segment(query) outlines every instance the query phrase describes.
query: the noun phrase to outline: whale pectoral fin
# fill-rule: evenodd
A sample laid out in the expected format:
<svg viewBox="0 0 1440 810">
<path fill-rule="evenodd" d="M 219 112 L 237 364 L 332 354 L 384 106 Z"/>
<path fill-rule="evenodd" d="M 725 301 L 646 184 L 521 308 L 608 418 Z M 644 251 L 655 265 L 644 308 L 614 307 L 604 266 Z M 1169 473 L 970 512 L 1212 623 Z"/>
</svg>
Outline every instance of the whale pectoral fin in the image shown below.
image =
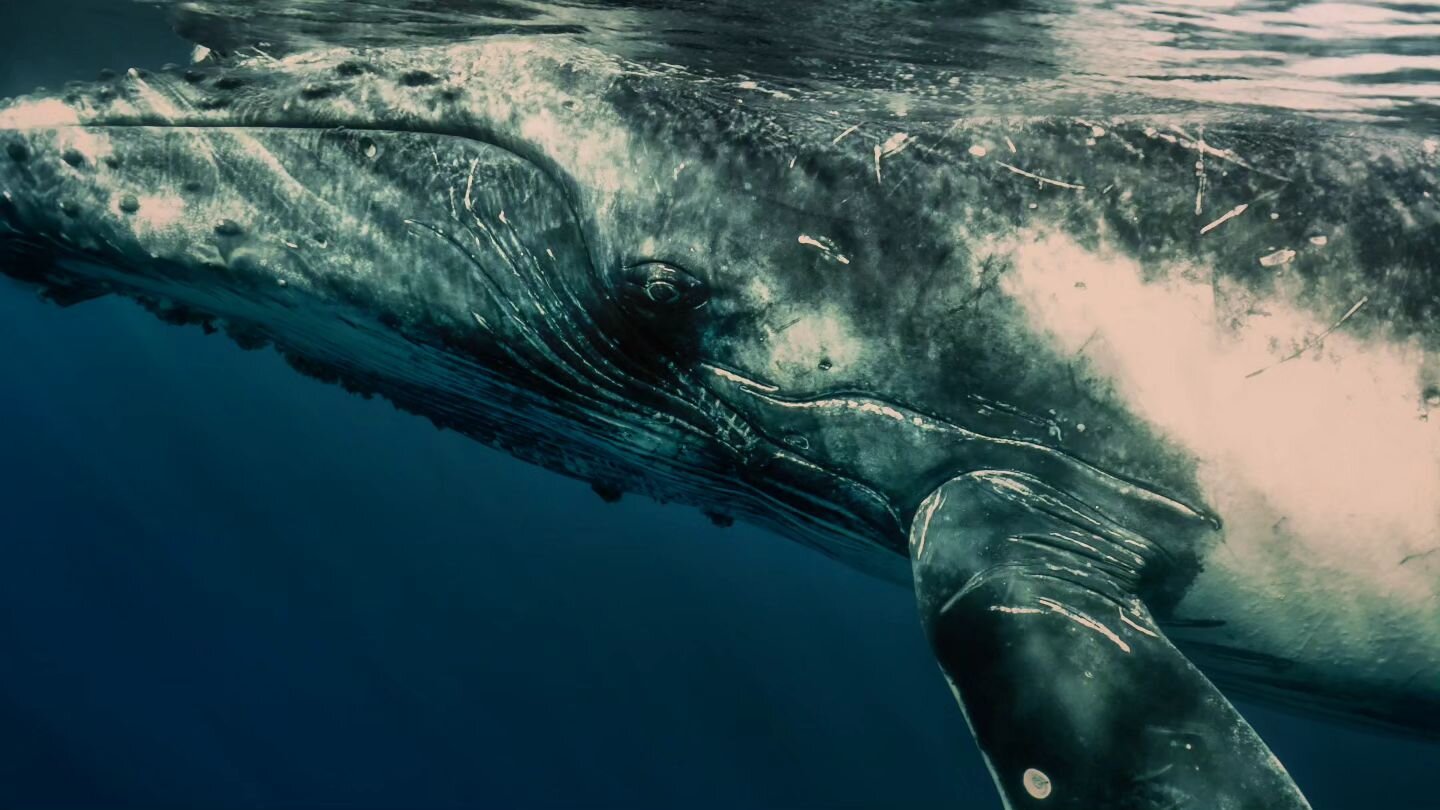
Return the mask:
<svg viewBox="0 0 1440 810">
<path fill-rule="evenodd" d="M 1223 695 L 1162 634 L 1134 590 L 1144 563 L 1143 540 L 1098 511 L 1027 475 L 987 471 L 960 476 L 938 489 L 921 506 L 910 535 L 918 602 L 930 641 L 1009 808 L 1059 808 L 1131 810 L 1190 807 L 1213 809 L 1293 810 L 1309 806 L 1278 760 Z"/>
</svg>

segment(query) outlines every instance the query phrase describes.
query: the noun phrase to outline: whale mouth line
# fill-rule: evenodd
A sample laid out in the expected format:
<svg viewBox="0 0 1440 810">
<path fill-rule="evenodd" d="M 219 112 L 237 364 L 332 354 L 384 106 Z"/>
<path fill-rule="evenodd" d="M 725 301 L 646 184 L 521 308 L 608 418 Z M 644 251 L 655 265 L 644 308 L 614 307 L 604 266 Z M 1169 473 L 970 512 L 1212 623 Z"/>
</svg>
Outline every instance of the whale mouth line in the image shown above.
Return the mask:
<svg viewBox="0 0 1440 810">
<path fill-rule="evenodd" d="M 0 134 L 20 134 L 81 129 L 119 129 L 267 131 L 295 130 L 316 132 L 394 134 L 456 139 L 481 144 L 504 151 L 516 158 L 537 166 L 554 180 L 559 180 L 545 160 L 492 133 L 458 129 L 450 131 L 441 128 L 397 126 L 393 124 L 369 125 L 348 123 L 331 125 L 305 124 L 281 121 L 260 123 L 256 122 L 209 122 L 150 120 L 110 120 L 100 119 L 92 121 L 70 120 L 50 122 L 43 121 L 27 125 L 13 126 L 0 125 Z"/>
</svg>

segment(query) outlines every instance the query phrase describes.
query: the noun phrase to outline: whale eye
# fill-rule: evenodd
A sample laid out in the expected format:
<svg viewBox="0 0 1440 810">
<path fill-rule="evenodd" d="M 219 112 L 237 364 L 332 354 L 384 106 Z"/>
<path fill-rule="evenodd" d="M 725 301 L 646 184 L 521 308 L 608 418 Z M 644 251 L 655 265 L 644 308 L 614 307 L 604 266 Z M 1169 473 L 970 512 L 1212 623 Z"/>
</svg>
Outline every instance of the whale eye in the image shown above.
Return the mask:
<svg viewBox="0 0 1440 810">
<path fill-rule="evenodd" d="M 704 305 L 708 299 L 708 291 L 703 282 L 681 269 L 671 264 L 658 261 L 647 261 L 626 268 L 623 286 L 623 291 L 631 304 L 649 313 L 674 313 L 696 309 Z"/>
<path fill-rule="evenodd" d="M 681 298 L 681 292 L 667 279 L 653 279 L 646 283 L 645 288 L 646 297 L 653 303 L 661 305 L 670 305 Z"/>
</svg>

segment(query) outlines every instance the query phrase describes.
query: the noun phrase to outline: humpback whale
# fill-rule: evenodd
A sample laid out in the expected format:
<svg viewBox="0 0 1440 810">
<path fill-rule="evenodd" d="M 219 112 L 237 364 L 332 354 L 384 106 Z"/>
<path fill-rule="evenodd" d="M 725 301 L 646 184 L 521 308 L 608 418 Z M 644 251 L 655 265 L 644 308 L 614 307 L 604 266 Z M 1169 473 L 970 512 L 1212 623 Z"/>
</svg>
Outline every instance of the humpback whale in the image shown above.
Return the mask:
<svg viewBox="0 0 1440 810">
<path fill-rule="evenodd" d="M 1440 242 L 1436 141 L 1387 130 L 1218 111 L 1155 119 L 1106 116 L 845 122 L 737 104 L 734 91 L 557 41 L 500 37 L 403 49 L 311 48 L 283 56 L 232 54 L 157 73 L 134 71 L 0 106 L 0 269 L 65 305 L 108 293 L 133 297 L 165 319 L 223 330 L 245 345 L 274 345 L 298 370 L 373 395 L 609 493 L 631 491 L 762 524 L 859 567 L 914 584 L 923 624 L 1008 807 L 1305 807 L 1297 786 L 1216 687 L 1422 735 L 1440 732 L 1440 537 L 1434 262 Z"/>
</svg>

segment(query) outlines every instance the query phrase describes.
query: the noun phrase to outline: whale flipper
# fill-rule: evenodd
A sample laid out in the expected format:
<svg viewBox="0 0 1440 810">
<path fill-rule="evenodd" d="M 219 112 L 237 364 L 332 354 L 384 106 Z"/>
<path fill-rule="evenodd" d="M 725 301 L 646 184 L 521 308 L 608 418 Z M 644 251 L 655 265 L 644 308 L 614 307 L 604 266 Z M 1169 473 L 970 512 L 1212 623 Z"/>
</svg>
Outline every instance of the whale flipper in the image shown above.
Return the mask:
<svg viewBox="0 0 1440 810">
<path fill-rule="evenodd" d="M 1309 806 L 1279 761 L 1229 702 L 1162 634 L 1136 592 L 1144 576 L 1148 541 L 1093 508 L 1026 474 L 982 470 L 952 479 L 929 496 L 918 511 L 910 536 L 916 591 L 927 634 L 1009 808 L 1062 808 L 1122 810 L 1198 807 L 1232 810 L 1293 810 Z"/>
</svg>

